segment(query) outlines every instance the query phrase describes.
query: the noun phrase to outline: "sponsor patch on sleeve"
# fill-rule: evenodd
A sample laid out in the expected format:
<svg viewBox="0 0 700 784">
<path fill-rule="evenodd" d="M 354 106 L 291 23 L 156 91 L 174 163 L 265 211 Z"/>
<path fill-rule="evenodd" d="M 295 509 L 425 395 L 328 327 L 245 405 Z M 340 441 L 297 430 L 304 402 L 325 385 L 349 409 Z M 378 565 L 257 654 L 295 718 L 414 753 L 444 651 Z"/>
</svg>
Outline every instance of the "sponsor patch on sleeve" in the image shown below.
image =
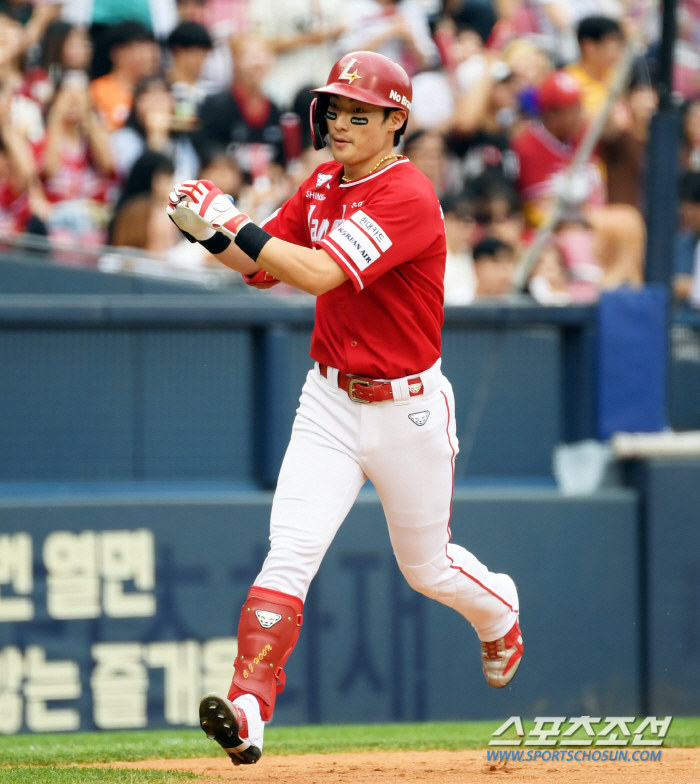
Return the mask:
<svg viewBox="0 0 700 784">
<path fill-rule="evenodd" d="M 350 216 L 352 220 L 366 232 L 374 241 L 382 251 L 386 251 L 391 247 L 392 243 L 381 226 L 374 221 L 365 213 L 360 209 Z"/>
<path fill-rule="evenodd" d="M 380 252 L 365 233 L 349 220 L 346 220 L 327 236 L 344 250 L 360 270 L 364 270 L 380 256 Z"/>
</svg>

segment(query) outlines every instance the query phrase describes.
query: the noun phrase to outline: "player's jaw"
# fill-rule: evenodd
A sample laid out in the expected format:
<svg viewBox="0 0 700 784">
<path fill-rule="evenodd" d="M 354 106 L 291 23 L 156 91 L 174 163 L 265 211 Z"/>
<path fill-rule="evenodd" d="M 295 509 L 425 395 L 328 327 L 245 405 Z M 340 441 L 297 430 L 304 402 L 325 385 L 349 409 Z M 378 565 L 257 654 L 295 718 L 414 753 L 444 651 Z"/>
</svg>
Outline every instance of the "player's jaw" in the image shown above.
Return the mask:
<svg viewBox="0 0 700 784">
<path fill-rule="evenodd" d="M 354 178 L 365 173 L 362 169 L 384 155 L 390 154 L 393 148 L 392 137 L 384 126 L 384 112 L 382 108 L 340 96 L 331 96 L 326 116 L 332 152 L 335 159 L 346 167 L 346 175 Z"/>
</svg>

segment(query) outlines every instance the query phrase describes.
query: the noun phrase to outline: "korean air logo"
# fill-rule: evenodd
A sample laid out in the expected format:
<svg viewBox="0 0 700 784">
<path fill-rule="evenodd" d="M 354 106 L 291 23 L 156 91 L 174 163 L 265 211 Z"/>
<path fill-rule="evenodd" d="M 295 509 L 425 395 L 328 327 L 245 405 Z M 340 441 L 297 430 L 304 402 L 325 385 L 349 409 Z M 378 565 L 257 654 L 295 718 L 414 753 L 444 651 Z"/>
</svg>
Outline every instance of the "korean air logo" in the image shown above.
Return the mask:
<svg viewBox="0 0 700 784">
<path fill-rule="evenodd" d="M 353 246 L 354 246 L 368 266 L 373 260 L 372 256 L 366 251 L 361 243 L 349 232 L 341 226 L 342 227 L 338 227 L 337 232 L 342 236 Z"/>
</svg>

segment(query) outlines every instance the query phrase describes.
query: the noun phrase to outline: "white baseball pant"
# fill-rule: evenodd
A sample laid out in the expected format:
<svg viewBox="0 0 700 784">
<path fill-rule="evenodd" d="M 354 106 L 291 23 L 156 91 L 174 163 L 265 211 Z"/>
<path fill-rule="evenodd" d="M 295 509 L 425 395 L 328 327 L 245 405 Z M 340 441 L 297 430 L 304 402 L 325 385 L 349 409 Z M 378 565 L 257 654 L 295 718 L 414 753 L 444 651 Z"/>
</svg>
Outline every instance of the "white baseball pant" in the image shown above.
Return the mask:
<svg viewBox="0 0 700 784">
<path fill-rule="evenodd" d="M 515 584 L 508 575 L 490 572 L 474 555 L 450 541 L 450 520 L 454 479 L 454 460 L 458 451 L 452 386 L 441 372 L 439 362 L 420 374 L 425 393 L 410 398 L 407 378 L 391 380 L 394 400 L 369 404 L 353 402 L 337 385 L 338 371 L 330 368 L 325 379 L 316 367 L 310 370 L 303 388 L 289 444 L 281 469 L 271 513 L 271 549 L 254 584 L 294 595 L 304 600 L 322 559 L 367 478 L 371 480 L 381 499 L 397 564 L 412 588 L 458 611 L 473 625 L 481 641 L 492 641 L 507 634 L 518 616 L 518 599 Z M 422 414 L 416 418 L 420 426 L 408 414 Z"/>
</svg>

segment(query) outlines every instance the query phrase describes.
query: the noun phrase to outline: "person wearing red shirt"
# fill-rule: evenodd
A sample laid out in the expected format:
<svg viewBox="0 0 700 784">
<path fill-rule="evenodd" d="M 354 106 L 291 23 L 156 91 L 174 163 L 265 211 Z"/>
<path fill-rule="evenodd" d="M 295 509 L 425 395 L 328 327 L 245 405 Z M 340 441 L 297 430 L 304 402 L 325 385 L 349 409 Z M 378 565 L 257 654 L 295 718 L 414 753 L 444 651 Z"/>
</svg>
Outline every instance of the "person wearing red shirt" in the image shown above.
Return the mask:
<svg viewBox="0 0 700 784">
<path fill-rule="evenodd" d="M 643 281 L 643 259 L 645 239 L 644 221 L 638 208 L 625 204 L 606 204 L 606 193 L 603 169 L 595 154 L 583 165 L 574 179 L 570 182 L 567 174 L 585 130 L 580 87 L 566 71 L 557 71 L 547 77 L 539 86 L 538 100 L 542 121 L 531 121 L 513 141 L 512 146 L 519 159 L 518 189 L 523 201 L 525 214 L 532 227 L 540 226 L 550 213 L 556 199 L 563 193 L 569 205 L 578 209 L 593 229 L 595 258 L 602 266 L 602 288 L 613 288 L 625 284 L 640 285 Z"/>
<path fill-rule="evenodd" d="M 446 242 L 442 213 L 431 183 L 405 157 L 392 152 L 407 124 L 412 95 L 410 79 L 399 65 L 377 53 L 354 52 L 340 59 L 332 69 L 327 85 L 318 89 L 311 109 L 314 146 L 322 147 L 328 134 L 334 161 L 320 165 L 291 199 L 259 228 L 208 181 L 183 183 L 172 193 L 167 210 L 177 225 L 256 287 L 267 288 L 281 281 L 317 296 L 316 317 L 310 352 L 316 366 L 309 371 L 280 475 L 271 513 L 271 549 L 242 609 L 234 677 L 228 696 L 205 695 L 200 706 L 200 726 L 227 751 L 234 764 L 257 762 L 261 754 L 264 723 L 272 717 L 276 694 L 284 684 L 283 666 L 298 637 L 307 590 L 330 543 L 368 478 L 380 495 L 399 567 L 412 588 L 457 610 L 473 625 L 482 643 L 482 665 L 488 684 L 499 689 L 511 681 L 520 663 L 523 649 L 516 586 L 508 575 L 491 573 L 475 556 L 450 541 L 450 518 L 457 444 L 452 388 L 440 369 Z"/>
</svg>

